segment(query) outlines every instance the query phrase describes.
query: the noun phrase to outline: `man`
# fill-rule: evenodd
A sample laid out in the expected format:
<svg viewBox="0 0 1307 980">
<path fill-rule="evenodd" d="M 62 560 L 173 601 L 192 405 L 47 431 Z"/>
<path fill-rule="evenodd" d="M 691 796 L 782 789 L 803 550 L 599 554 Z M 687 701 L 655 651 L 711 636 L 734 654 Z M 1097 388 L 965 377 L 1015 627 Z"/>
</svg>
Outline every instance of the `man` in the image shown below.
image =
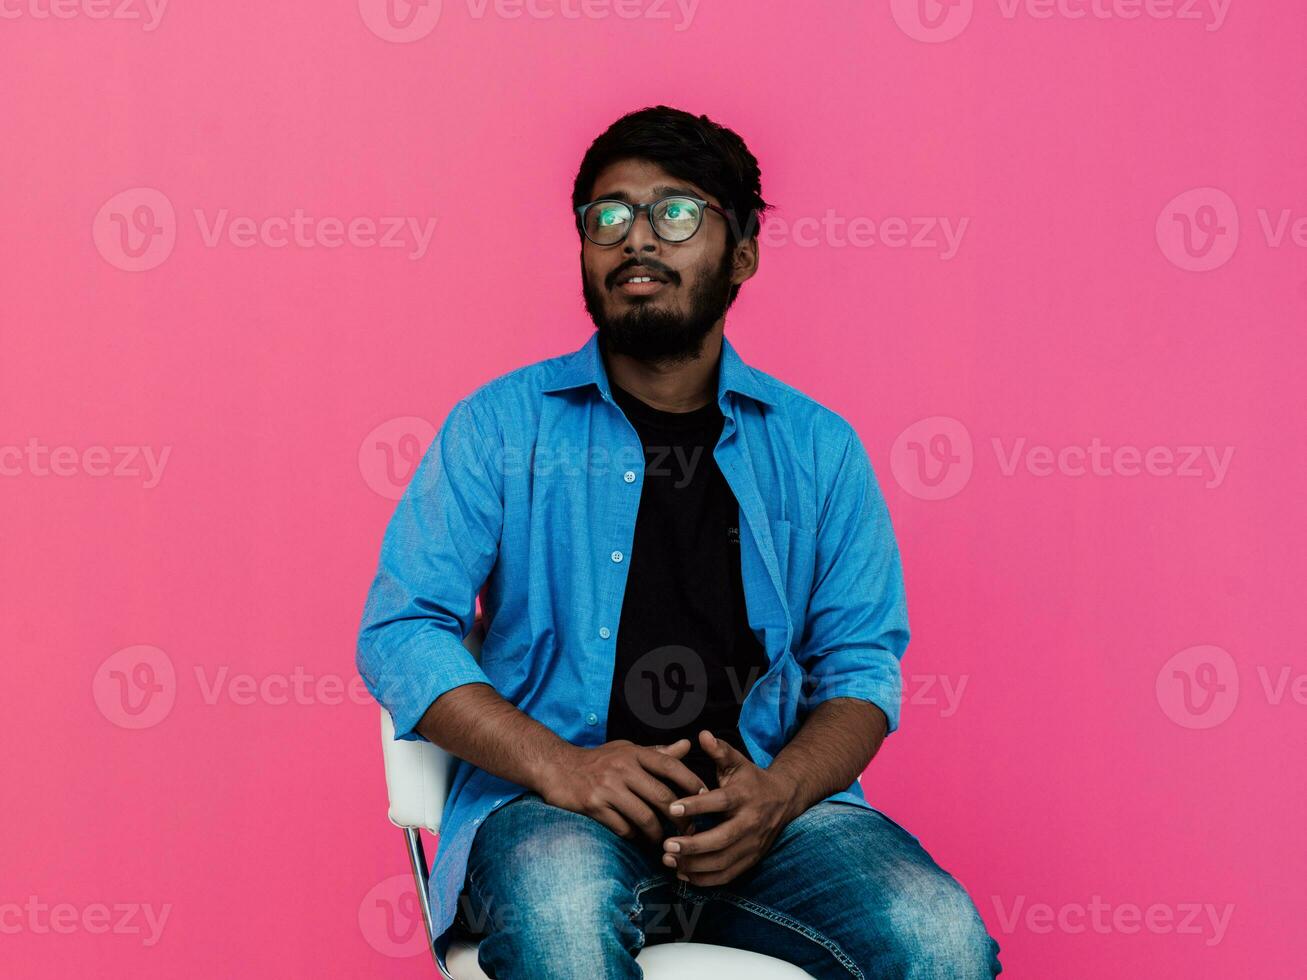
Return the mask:
<svg viewBox="0 0 1307 980">
<path fill-rule="evenodd" d="M 900 563 L 888 515 L 863 445 L 847 421 L 791 387 L 744 364 L 723 335 L 726 311 L 759 262 L 757 230 L 765 210 L 757 162 L 738 135 L 707 119 L 662 106 L 625 115 L 588 148 L 573 186 L 585 304 L 598 332 L 578 351 L 519 368 L 478 388 L 452 408 L 388 526 L 359 637 L 358 666 L 371 691 L 392 714 L 397 738 L 427 738 L 457 758 L 432 880 L 440 962 L 455 931 L 481 937 L 480 962 L 487 975 L 503 978 L 635 978 L 643 944 L 683 939 L 752 949 L 796 964 L 815 977 L 977 978 L 1000 973 L 997 951 L 969 897 L 908 832 L 868 805 L 857 779 L 900 718 L 901 658 L 909 638 Z M 473 626 L 478 589 L 488 630 L 478 663 L 461 643 Z"/>
</svg>

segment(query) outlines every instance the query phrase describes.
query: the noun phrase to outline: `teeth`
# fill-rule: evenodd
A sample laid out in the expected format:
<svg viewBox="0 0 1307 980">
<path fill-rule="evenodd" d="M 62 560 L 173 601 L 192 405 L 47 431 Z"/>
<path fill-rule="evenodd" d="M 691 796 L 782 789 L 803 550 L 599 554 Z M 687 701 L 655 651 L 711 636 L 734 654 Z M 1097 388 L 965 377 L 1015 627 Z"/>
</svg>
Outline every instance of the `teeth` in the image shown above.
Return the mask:
<svg viewBox="0 0 1307 980">
<path fill-rule="evenodd" d="M 628 284 L 633 283 L 646 283 L 654 281 L 652 277 L 643 276 L 641 277 L 634 277 L 626 281 Z"/>
</svg>

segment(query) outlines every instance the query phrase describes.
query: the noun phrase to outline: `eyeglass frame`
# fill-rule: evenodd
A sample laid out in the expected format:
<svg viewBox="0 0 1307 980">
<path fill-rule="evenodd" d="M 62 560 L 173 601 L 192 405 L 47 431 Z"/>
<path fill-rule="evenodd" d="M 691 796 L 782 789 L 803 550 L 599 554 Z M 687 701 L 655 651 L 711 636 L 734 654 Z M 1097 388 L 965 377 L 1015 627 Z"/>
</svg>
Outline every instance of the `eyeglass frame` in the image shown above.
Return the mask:
<svg viewBox="0 0 1307 980">
<path fill-rule="evenodd" d="M 668 239 L 659 234 L 652 218 L 652 209 L 667 200 L 677 199 L 691 201 L 703 209 L 716 212 L 730 220 L 730 212 L 704 199 L 688 194 L 668 194 L 648 204 L 635 204 L 615 198 L 601 198 L 575 208 L 578 229 L 586 240 L 599 247 L 610 247 L 624 243 L 637 222 L 640 212 L 645 212 L 652 232 L 658 240 L 674 244 L 680 244 L 689 241 L 695 237 L 703 226 L 703 212 L 693 233 L 682 239 Z M 619 204 L 631 209 L 632 213 L 630 224 L 621 238 L 614 242 L 606 243 L 595 242 L 586 231 L 584 216 L 588 209 L 600 203 Z"/>
</svg>

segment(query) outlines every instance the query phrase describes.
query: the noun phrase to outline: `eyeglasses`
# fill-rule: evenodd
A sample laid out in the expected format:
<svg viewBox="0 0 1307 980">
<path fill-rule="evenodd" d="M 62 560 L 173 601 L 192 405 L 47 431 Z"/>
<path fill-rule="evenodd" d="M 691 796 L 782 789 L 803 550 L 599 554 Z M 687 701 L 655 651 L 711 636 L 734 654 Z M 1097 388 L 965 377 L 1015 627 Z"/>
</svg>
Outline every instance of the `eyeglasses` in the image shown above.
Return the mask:
<svg viewBox="0 0 1307 980">
<path fill-rule="evenodd" d="M 682 195 L 663 197 L 650 204 L 633 205 L 619 200 L 602 199 L 576 208 L 580 230 L 595 245 L 608 246 L 618 244 L 625 240 L 634 224 L 637 212 L 646 211 L 653 232 L 660 240 L 676 243 L 687 241 L 696 234 L 702 223 L 704 213 L 711 210 L 727 217 L 728 211 L 700 198 Z"/>
</svg>

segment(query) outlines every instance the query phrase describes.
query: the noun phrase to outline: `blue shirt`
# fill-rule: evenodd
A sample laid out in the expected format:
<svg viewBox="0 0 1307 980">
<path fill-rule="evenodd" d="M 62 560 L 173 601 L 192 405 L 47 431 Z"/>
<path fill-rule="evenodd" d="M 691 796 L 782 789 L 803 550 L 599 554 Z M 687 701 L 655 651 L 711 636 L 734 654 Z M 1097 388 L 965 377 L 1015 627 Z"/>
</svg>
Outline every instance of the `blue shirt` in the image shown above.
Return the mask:
<svg viewBox="0 0 1307 980">
<path fill-rule="evenodd" d="M 614 400 L 595 334 L 575 352 L 530 364 L 481 385 L 451 408 L 400 501 L 383 537 L 378 571 L 366 601 L 357 648 L 357 667 L 374 697 L 390 711 L 398 739 L 422 739 L 413 728 L 434 700 L 456 686 L 480 681 L 567 741 L 586 748 L 604 743 L 618 627 L 642 486 L 644 452 L 639 436 Z M 767 767 L 818 703 L 837 696 L 865 699 L 883 710 L 892 733 L 899 725 L 902 658 L 909 636 L 900 559 L 886 507 L 866 451 L 852 426 L 838 414 L 781 381 L 747 365 L 723 336 L 716 401 L 726 419 L 713 455 L 740 505 L 741 572 L 750 626 L 766 651 L 769 667 L 750 688 L 740 710 L 740 734 L 756 764 Z M 431 882 L 432 913 L 443 959 L 475 832 L 489 813 L 527 790 L 461 760 L 454 761 Z M 462 644 L 475 622 L 478 591 L 487 628 L 479 663 Z M 868 806 L 859 782 L 826 798 Z"/>
</svg>

